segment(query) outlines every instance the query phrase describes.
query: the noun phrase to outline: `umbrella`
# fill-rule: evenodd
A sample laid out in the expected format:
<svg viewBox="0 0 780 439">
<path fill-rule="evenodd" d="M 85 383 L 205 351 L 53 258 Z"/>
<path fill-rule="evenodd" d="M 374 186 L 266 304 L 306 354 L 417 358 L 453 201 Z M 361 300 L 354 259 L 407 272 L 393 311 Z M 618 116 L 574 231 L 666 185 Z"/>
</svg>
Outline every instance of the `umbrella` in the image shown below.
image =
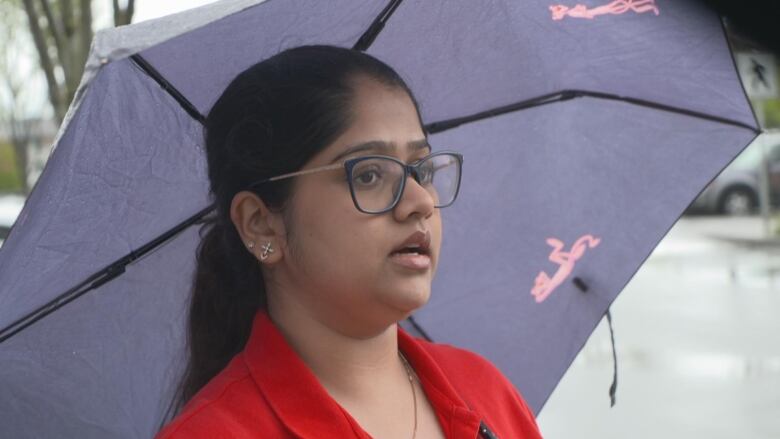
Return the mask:
<svg viewBox="0 0 780 439">
<path fill-rule="evenodd" d="M 170 17 L 97 34 L 83 81 L 58 135 L 54 152 L 0 252 L 0 426 L 10 437 L 149 437 L 160 425 L 182 366 L 185 314 L 200 220 L 210 211 L 201 129 L 202 119 L 227 83 L 241 70 L 288 47 L 306 44 L 329 44 L 363 49 L 394 66 L 416 92 L 433 147 L 459 151 L 466 157 L 459 201 L 443 212 L 445 235 L 431 302 L 416 313 L 412 329 L 437 341 L 464 347 L 487 357 L 511 379 L 537 413 L 614 299 L 700 190 L 757 135 L 757 125 L 737 76 L 720 20 L 696 1 L 582 0 L 583 5 L 536 0 L 450 1 L 277 1 L 237 0 L 218 3 Z"/>
</svg>

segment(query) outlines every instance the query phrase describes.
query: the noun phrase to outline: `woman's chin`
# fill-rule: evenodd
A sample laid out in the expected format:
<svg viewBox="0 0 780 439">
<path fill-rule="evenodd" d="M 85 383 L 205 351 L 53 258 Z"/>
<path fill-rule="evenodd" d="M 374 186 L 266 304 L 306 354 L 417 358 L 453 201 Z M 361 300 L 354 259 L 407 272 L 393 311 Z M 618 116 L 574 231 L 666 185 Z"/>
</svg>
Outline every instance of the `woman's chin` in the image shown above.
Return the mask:
<svg viewBox="0 0 780 439">
<path fill-rule="evenodd" d="M 430 297 L 430 288 L 425 288 L 423 289 L 412 289 L 397 293 L 393 298 L 393 302 L 394 308 L 400 311 L 403 315 L 402 319 L 407 317 L 419 309 L 426 305 Z"/>
</svg>

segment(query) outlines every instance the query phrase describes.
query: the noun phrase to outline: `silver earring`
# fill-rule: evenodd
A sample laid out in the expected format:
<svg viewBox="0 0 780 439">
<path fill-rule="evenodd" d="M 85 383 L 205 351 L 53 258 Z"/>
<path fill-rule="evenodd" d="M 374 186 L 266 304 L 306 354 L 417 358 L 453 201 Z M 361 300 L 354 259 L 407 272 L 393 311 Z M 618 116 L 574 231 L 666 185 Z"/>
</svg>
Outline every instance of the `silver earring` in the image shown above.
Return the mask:
<svg viewBox="0 0 780 439">
<path fill-rule="evenodd" d="M 263 251 L 260 257 L 261 260 L 265 260 L 268 256 L 269 254 L 275 252 L 272 248 L 271 242 L 269 242 L 262 246 Z"/>
<path fill-rule="evenodd" d="M 249 249 L 252 249 L 254 247 L 255 243 L 252 241 L 248 241 L 250 242 L 246 242 L 248 243 L 246 244 Z"/>
</svg>

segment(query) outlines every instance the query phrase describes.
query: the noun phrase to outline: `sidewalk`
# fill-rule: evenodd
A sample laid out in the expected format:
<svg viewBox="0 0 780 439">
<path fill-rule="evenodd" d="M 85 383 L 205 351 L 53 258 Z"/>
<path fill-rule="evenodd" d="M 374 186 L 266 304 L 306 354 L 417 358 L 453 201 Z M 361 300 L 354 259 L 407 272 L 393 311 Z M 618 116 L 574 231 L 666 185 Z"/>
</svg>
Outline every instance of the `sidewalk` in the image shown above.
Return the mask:
<svg viewBox="0 0 780 439">
<path fill-rule="evenodd" d="M 617 404 L 611 408 L 607 391 L 612 381 L 611 335 L 605 320 L 600 323 L 551 396 L 537 420 L 545 437 L 549 439 L 589 438 L 616 439 L 686 439 L 697 438 L 720 439 L 780 439 L 780 392 L 780 344 L 772 334 L 780 334 L 780 320 L 777 311 L 780 307 L 780 247 L 751 248 L 725 241 L 761 243 L 763 227 L 760 217 L 735 218 L 709 215 L 683 217 L 670 231 L 611 305 L 618 362 Z"/>
<path fill-rule="evenodd" d="M 760 215 L 733 217 L 714 215 L 686 215 L 684 227 L 689 228 L 693 232 L 705 236 L 734 244 L 750 247 L 780 247 L 780 235 L 766 236 L 764 221 Z M 770 221 L 770 231 L 775 227 Z M 682 225 L 679 221 L 676 226 Z"/>
</svg>

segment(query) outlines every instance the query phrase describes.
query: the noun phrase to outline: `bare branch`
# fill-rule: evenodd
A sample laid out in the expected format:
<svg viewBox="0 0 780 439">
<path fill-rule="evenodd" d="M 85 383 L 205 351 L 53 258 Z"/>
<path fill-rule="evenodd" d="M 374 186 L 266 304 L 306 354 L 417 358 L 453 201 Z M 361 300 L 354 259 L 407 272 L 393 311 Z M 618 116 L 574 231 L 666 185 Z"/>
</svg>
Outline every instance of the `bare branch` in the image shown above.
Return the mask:
<svg viewBox="0 0 780 439">
<path fill-rule="evenodd" d="M 63 27 L 66 38 L 69 39 L 72 37 L 75 32 L 75 25 L 73 13 L 73 8 L 72 4 L 70 0 L 60 0 L 59 4 L 60 4 Z"/>
<path fill-rule="evenodd" d="M 87 59 L 92 38 L 92 24 L 91 1 L 87 0 L 79 0 L 77 4 L 79 8 L 73 9 L 73 5 L 70 1 L 60 0 L 62 6 L 72 8 L 69 14 L 71 21 L 78 17 L 78 27 L 74 21 L 74 32 L 68 36 L 68 59 L 66 63 L 63 59 L 62 66 L 65 72 L 65 102 L 70 103 L 74 97 L 80 81 L 84 65 Z"/>
<path fill-rule="evenodd" d="M 118 0 L 113 0 L 114 14 L 114 22 L 115 26 L 127 25 L 131 23 L 134 12 L 134 0 L 127 0 L 127 4 L 123 9 Z"/>
<path fill-rule="evenodd" d="M 114 19 L 114 25 L 116 26 L 120 25 L 118 24 L 121 20 L 121 7 L 118 0 L 112 0 Z"/>
<path fill-rule="evenodd" d="M 24 8 L 27 15 L 34 44 L 39 55 L 40 63 L 47 81 L 49 98 L 57 117 L 61 121 L 64 116 L 64 109 L 62 105 L 60 94 L 60 88 L 54 73 L 54 65 L 48 53 L 48 48 L 45 40 L 45 36 L 38 21 L 38 15 L 32 0 L 23 0 Z"/>
<path fill-rule="evenodd" d="M 56 20 L 53 14 L 48 0 L 39 0 L 40 3 L 45 15 L 45 17 L 48 23 L 48 28 L 55 44 L 58 57 L 61 63 L 66 56 L 65 42 L 63 35 L 62 24 L 60 21 Z"/>
<path fill-rule="evenodd" d="M 89 51 L 92 39 L 93 39 L 92 22 L 91 0 L 81 0 L 81 7 L 80 26 L 81 36 L 82 52 L 85 60 L 88 55 Z"/>
<path fill-rule="evenodd" d="M 134 6 L 135 0 L 128 0 L 128 4 L 126 10 L 125 16 L 126 20 L 125 24 L 130 24 L 132 20 L 134 13 Z"/>
</svg>

